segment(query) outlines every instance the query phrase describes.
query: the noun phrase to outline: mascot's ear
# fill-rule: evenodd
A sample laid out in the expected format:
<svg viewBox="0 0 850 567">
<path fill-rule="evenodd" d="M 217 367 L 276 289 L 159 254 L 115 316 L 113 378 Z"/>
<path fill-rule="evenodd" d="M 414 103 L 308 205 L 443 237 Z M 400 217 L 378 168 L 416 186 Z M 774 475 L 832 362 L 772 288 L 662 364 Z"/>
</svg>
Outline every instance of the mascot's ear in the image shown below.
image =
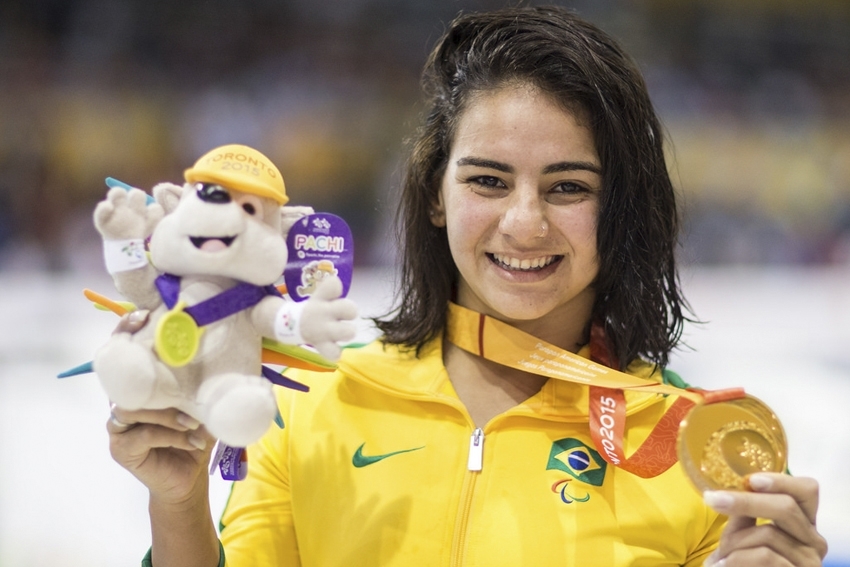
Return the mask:
<svg viewBox="0 0 850 567">
<path fill-rule="evenodd" d="M 165 214 L 171 213 L 177 206 L 184 190 L 184 186 L 176 185 L 172 183 L 165 182 L 154 185 L 152 192 L 156 202 L 160 204 L 164 210 Z"/>
<path fill-rule="evenodd" d="M 301 218 L 308 215 L 314 214 L 315 211 L 310 206 L 283 206 L 281 209 L 281 233 L 285 238 L 291 227 Z"/>
</svg>

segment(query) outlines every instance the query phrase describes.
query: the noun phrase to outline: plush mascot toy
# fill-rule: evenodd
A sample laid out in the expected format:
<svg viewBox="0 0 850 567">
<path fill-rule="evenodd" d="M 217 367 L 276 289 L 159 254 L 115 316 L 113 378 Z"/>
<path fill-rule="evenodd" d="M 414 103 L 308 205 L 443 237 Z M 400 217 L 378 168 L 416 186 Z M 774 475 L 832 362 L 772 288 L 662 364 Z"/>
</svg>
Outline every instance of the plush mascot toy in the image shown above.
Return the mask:
<svg viewBox="0 0 850 567">
<path fill-rule="evenodd" d="M 287 262 L 286 232 L 300 217 L 313 211 L 305 207 L 284 207 L 288 200 L 280 172 L 264 155 L 247 146 L 229 145 L 211 150 L 185 172 L 185 185 L 162 183 L 153 187 L 153 200 L 140 189 L 112 188 L 94 211 L 94 222 L 103 239 L 105 262 L 119 292 L 139 308 L 151 310 L 147 326 L 134 334 L 116 333 L 97 351 L 92 365 L 110 400 L 126 410 L 176 407 L 203 423 L 211 433 L 229 446 L 243 447 L 257 440 L 275 419 L 277 408 L 270 381 L 261 375 L 261 353 L 263 336 L 287 344 L 308 344 L 330 361 L 339 358 L 340 342 L 354 339 L 356 308 L 350 300 L 341 298 L 342 284 L 337 277 L 326 277 L 311 296 L 299 304 L 281 296 L 273 284 L 281 277 Z"/>
</svg>

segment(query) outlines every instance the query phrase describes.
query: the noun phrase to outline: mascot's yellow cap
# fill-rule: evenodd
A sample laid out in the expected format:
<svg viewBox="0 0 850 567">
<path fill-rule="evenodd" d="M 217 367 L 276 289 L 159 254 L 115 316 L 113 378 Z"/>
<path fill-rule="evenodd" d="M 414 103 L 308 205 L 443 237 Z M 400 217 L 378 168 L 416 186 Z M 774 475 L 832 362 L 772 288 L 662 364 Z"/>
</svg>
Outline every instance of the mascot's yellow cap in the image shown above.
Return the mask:
<svg viewBox="0 0 850 567">
<path fill-rule="evenodd" d="M 199 158 L 192 168 L 185 170 L 184 175 L 188 183 L 216 183 L 228 188 L 274 199 L 282 206 L 288 202 L 283 179 L 279 169 L 264 155 L 255 149 L 242 145 L 232 144 L 215 148 Z"/>
</svg>

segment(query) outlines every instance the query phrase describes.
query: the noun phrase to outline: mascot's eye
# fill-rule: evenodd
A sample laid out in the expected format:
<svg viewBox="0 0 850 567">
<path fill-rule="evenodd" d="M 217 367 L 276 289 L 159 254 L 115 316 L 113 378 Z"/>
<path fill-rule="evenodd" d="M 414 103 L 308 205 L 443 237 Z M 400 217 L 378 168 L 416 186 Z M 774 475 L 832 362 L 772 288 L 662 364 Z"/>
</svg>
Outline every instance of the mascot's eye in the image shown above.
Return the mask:
<svg viewBox="0 0 850 567">
<path fill-rule="evenodd" d="M 232 197 L 237 204 L 249 215 L 253 217 L 262 217 L 264 213 L 264 205 L 262 199 L 254 195 L 235 192 Z"/>
<path fill-rule="evenodd" d="M 219 185 L 203 183 L 204 184 L 198 184 L 197 191 L 198 196 L 201 201 L 218 204 L 225 204 L 230 202 L 231 198 L 229 192 Z"/>
</svg>

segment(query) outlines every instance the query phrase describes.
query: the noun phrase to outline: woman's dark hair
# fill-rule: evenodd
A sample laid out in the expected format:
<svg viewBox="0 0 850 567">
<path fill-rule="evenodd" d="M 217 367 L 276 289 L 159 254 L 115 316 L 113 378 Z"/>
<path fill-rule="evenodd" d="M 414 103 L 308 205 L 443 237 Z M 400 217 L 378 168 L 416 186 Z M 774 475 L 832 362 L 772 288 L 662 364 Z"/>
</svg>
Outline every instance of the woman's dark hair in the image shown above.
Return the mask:
<svg viewBox="0 0 850 567">
<path fill-rule="evenodd" d="M 687 305 L 680 292 L 674 255 L 679 221 L 674 192 L 663 155 L 661 128 L 642 77 L 635 64 L 610 36 L 561 7 L 521 7 L 456 17 L 433 50 L 424 69 L 423 82 L 429 106 L 425 120 L 414 139 L 403 182 L 397 229 L 401 245 L 401 284 L 398 306 L 390 319 L 375 321 L 388 343 L 420 348 L 444 329 L 447 305 L 459 275 L 448 246 L 446 229 L 433 226 L 428 217 L 435 203 L 459 118 L 473 95 L 511 84 L 528 83 L 553 97 L 566 109 L 580 109 L 588 119 L 603 170 L 597 236 L 599 263 L 593 319 L 603 325 L 615 359 L 623 368 L 638 355 L 663 367 L 681 336 Z"/>
</svg>

